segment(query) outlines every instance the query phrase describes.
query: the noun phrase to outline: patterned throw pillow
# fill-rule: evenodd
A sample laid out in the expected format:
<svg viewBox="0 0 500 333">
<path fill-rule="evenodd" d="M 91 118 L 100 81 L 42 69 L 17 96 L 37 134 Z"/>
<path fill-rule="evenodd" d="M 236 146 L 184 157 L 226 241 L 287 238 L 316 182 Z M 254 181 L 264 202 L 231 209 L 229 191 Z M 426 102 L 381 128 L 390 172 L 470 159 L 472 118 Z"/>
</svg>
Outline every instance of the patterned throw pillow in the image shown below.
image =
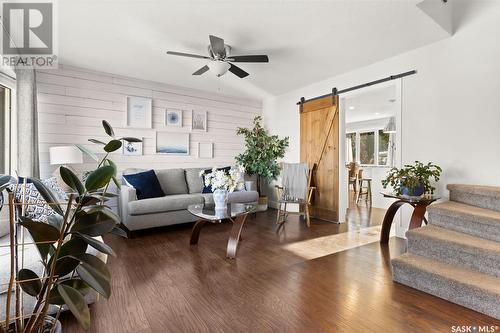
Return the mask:
<svg viewBox="0 0 500 333">
<path fill-rule="evenodd" d="M 42 183 L 51 189 L 52 189 L 59 199 L 64 201 L 68 200 L 68 196 L 64 190 L 61 187 L 58 182 L 58 178 L 54 176 L 47 179 L 42 180 Z"/>
<path fill-rule="evenodd" d="M 28 205 L 26 207 L 26 216 L 36 221 L 46 222 L 49 216 L 55 213 L 46 203 L 46 202 L 36 188 L 33 183 L 27 183 L 25 192 L 23 189 L 25 184 L 11 185 L 9 189 L 15 193 L 15 200 L 21 203 L 24 193 L 25 201 Z M 52 177 L 41 181 L 46 186 L 62 201 L 67 200 L 67 196 L 57 183 L 56 177 Z"/>
</svg>

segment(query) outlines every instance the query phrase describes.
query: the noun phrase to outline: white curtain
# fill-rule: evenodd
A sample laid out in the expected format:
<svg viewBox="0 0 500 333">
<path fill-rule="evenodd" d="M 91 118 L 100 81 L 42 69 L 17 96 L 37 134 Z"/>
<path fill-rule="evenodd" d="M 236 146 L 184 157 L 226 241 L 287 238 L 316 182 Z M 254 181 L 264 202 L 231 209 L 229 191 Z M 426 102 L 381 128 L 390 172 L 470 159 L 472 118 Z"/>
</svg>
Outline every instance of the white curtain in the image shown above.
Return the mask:
<svg viewBox="0 0 500 333">
<path fill-rule="evenodd" d="M 39 159 L 38 136 L 37 92 L 36 87 L 36 77 L 35 70 L 31 69 L 15 69 L 16 76 L 17 132 L 17 162 L 19 176 L 26 177 L 32 177 L 39 178 Z"/>
</svg>

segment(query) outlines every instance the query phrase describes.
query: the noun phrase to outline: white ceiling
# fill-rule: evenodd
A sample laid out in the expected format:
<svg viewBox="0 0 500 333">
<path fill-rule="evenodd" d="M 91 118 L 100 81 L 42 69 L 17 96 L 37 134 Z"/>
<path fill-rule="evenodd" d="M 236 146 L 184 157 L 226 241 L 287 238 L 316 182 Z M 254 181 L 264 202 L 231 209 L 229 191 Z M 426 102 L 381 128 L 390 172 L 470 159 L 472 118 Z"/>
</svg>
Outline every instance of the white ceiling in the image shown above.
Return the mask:
<svg viewBox="0 0 500 333">
<path fill-rule="evenodd" d="M 396 93 L 396 87 L 393 85 L 361 91 L 363 92 L 346 98 L 345 103 L 345 113 L 346 123 L 358 122 L 378 119 L 392 117 L 396 115 L 397 98 Z"/>
<path fill-rule="evenodd" d="M 59 58 L 61 63 L 149 80 L 235 95 L 263 98 L 283 93 L 321 80 L 436 41 L 450 35 L 416 6 L 417 0 L 403 0 L 391 1 L 381 0 L 365 1 L 349 0 L 337 1 L 233 0 L 229 1 L 189 0 L 164 1 L 154 0 L 58 0 L 58 22 Z M 269 64 L 240 64 L 251 75 L 241 80 L 230 73 L 218 79 L 210 71 L 199 77 L 194 77 L 190 74 L 204 65 L 204 60 L 169 56 L 164 53 L 169 50 L 206 55 L 209 33 L 224 38 L 227 44 L 232 45 L 232 54 L 269 54 Z"/>
</svg>

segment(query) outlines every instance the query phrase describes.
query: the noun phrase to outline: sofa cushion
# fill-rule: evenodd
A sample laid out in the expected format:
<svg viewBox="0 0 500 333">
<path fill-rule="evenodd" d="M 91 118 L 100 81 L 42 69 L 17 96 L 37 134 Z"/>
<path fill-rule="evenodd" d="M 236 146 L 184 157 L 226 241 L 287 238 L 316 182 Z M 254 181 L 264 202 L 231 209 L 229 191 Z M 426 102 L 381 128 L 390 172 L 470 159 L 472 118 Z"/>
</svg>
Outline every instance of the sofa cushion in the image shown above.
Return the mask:
<svg viewBox="0 0 500 333">
<path fill-rule="evenodd" d="M 184 169 L 178 168 L 174 169 L 166 169 L 154 170 L 157 176 L 160 184 L 163 190 L 166 195 L 183 194 L 188 194 L 188 189 L 184 172 Z"/>
<path fill-rule="evenodd" d="M 188 188 L 189 193 L 202 193 L 203 188 L 204 186 L 203 179 L 200 175 L 200 172 L 206 168 L 188 168 L 186 169 L 185 170 L 185 175 L 186 181 Z"/>
<path fill-rule="evenodd" d="M 151 198 L 155 198 L 164 196 L 165 194 L 154 171 L 150 169 L 149 171 L 141 172 L 140 173 L 124 175 L 124 179 L 133 187 L 135 188 L 138 200 L 142 200 Z"/>
<path fill-rule="evenodd" d="M 259 196 L 257 191 L 235 191 L 231 193 L 230 193 L 228 199 L 229 203 L 253 203 L 258 201 Z"/>
<path fill-rule="evenodd" d="M 187 209 L 188 205 L 193 204 L 200 204 L 204 203 L 204 199 L 201 195 L 189 194 L 180 194 L 176 195 L 170 195 L 158 198 L 154 198 L 128 202 L 130 215 L 139 215 L 159 213 L 171 211 L 183 210 Z"/>
</svg>

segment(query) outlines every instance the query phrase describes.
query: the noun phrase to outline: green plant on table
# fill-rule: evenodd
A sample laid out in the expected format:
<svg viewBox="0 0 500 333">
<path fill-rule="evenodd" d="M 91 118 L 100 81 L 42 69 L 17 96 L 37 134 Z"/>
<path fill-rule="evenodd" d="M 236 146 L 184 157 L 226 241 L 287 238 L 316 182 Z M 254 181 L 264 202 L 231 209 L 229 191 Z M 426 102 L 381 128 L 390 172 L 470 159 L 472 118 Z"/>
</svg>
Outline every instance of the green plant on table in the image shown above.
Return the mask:
<svg viewBox="0 0 500 333">
<path fill-rule="evenodd" d="M 262 125 L 262 117 L 257 115 L 254 119 L 254 127 L 251 129 L 240 127 L 237 128 L 237 135 L 242 135 L 245 139 L 245 151 L 236 157 L 236 161 L 245 168 L 247 175 L 257 175 L 257 188 L 260 194 L 262 194 L 262 181 L 270 182 L 278 176 L 280 172 L 279 159 L 284 157 L 286 149 L 289 145 L 289 137 L 280 138 L 276 135 L 270 135 L 266 129 Z"/>
<path fill-rule="evenodd" d="M 25 216 L 19 216 L 11 221 L 11 275 L 8 290 L 13 290 L 15 284 L 19 285 L 22 291 L 36 299 L 35 305 L 30 314 L 25 315 L 18 312 L 21 307 L 17 304 L 20 300 L 16 292 L 16 315 L 13 319 L 10 314 L 12 291 L 7 294 L 5 321 L 0 324 L 0 332 L 40 332 L 47 329 L 45 321 L 50 305 L 59 305 L 56 320 L 64 304 L 70 310 L 85 330 L 90 327 L 90 314 L 84 296 L 92 290 L 107 298 L 111 295 L 111 275 L 105 263 L 95 255 L 87 253 L 87 248 L 91 247 L 104 254 L 114 256 L 114 250 L 96 237 L 112 233 L 124 236 L 125 234 L 118 226 L 120 219 L 105 202 L 116 195 L 108 192 L 109 182 L 114 181 L 118 187 L 116 166 L 109 157 L 110 153 L 121 148 L 122 140 L 133 142 L 141 142 L 136 138 L 127 137 L 116 139 L 112 127 L 103 120 L 104 131 L 112 138 L 107 143 L 93 139 L 88 140 L 103 146 L 104 157 L 100 158 L 94 153 L 83 146 L 77 145 L 84 153 L 97 162 L 97 168 L 89 173 L 84 183 L 69 168 L 60 167 L 60 174 L 63 181 L 74 191 L 64 203 L 59 200 L 55 194 L 38 179 L 30 179 L 45 201 L 55 213 L 49 216 L 47 223 L 34 220 Z M 29 269 L 15 267 L 17 242 L 14 235 L 15 223 L 28 230 L 40 254 L 43 270 L 41 276 Z M 14 178 L 10 176 L 0 176 L 0 192 L 12 184 Z M 10 208 L 12 213 L 14 202 L 10 194 Z"/>
<path fill-rule="evenodd" d="M 405 189 L 408 189 L 409 194 L 412 195 L 414 190 L 419 186 L 423 187 L 425 193 L 434 194 L 435 187 L 431 185 L 431 180 L 436 182 L 439 181 L 442 170 L 442 168 L 431 162 L 425 164 L 419 161 L 415 161 L 415 164 L 411 165 L 404 165 L 404 167 L 400 169 L 395 167 L 391 168 L 387 175 L 386 179 L 382 180 L 382 184 L 384 189 L 389 186 L 392 187 L 397 195 L 402 195 Z"/>
</svg>

